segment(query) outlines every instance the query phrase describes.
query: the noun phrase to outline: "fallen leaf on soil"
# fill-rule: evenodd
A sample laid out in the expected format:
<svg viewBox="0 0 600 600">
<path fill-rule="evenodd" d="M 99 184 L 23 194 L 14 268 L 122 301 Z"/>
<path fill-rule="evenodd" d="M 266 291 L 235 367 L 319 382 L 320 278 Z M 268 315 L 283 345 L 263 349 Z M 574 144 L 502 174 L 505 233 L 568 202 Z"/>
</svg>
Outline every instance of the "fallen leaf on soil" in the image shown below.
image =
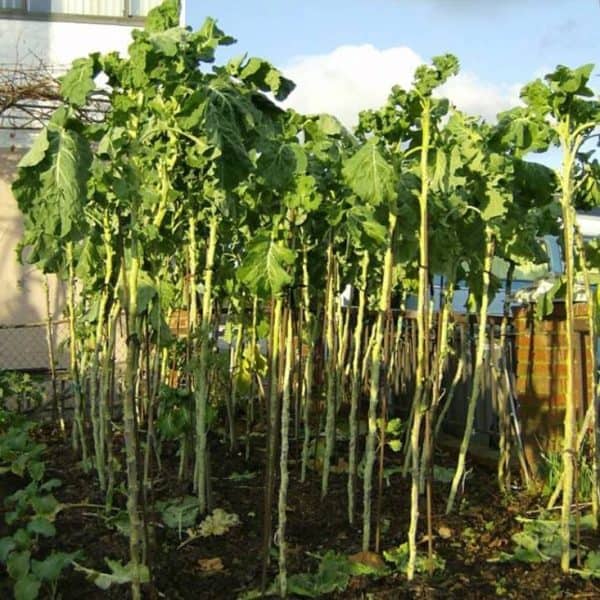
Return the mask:
<svg viewBox="0 0 600 600">
<path fill-rule="evenodd" d="M 213 558 L 203 559 L 198 559 L 197 563 L 202 571 L 207 572 L 218 572 L 223 571 L 224 567 L 222 560 L 218 557 Z"/>
<path fill-rule="evenodd" d="M 337 463 L 337 464 L 330 467 L 330 472 L 338 474 L 343 473 L 347 473 L 348 471 L 348 463 L 343 459 L 345 458 L 340 458 Z"/>
<path fill-rule="evenodd" d="M 348 560 L 353 563 L 357 563 L 365 565 L 377 570 L 381 570 L 385 569 L 385 563 L 379 554 L 372 552 L 367 551 L 354 554 L 348 557 Z"/>
<path fill-rule="evenodd" d="M 361 589 L 365 587 L 365 577 L 357 576 L 353 577 L 351 577 L 348 587 L 348 589 L 355 591 Z"/>
<path fill-rule="evenodd" d="M 447 539 L 451 539 L 453 536 L 453 531 L 449 527 L 445 525 L 441 525 L 438 529 L 438 533 L 441 538 L 447 540 Z"/>
</svg>

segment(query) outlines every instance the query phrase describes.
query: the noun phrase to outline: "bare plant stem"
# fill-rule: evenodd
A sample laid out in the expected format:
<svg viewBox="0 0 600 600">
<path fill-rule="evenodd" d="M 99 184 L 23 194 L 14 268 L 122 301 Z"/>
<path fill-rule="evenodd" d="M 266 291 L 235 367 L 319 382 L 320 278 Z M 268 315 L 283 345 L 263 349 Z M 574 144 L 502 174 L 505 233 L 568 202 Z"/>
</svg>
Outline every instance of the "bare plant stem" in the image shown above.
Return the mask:
<svg viewBox="0 0 600 600">
<path fill-rule="evenodd" d="M 208 378 L 208 360 L 210 331 L 212 320 L 213 305 L 212 296 L 213 270 L 217 243 L 218 219 L 217 215 L 212 215 L 209 222 L 209 236 L 206 251 L 204 274 L 204 287 L 203 294 L 200 347 L 198 368 L 196 372 L 196 382 L 197 388 L 195 392 L 196 410 L 196 459 L 195 468 L 200 513 L 205 513 L 208 505 L 207 454 L 207 432 L 206 425 L 208 394 L 209 389 Z"/>
<path fill-rule="evenodd" d="M 100 397 L 102 421 L 102 434 L 105 439 L 107 476 L 106 501 L 106 507 L 107 511 L 111 509 L 114 489 L 114 464 L 115 460 L 113 450 L 112 432 L 110 408 L 111 384 L 115 369 L 114 358 L 117 330 L 121 307 L 118 298 L 114 298 L 112 306 L 109 313 L 109 318 L 107 324 L 107 346 L 104 351 L 102 359 L 102 365 L 100 387 Z"/>
<path fill-rule="evenodd" d="M 417 321 L 417 354 L 416 383 L 413 401 L 413 418 L 410 437 L 411 467 L 411 504 L 408 536 L 409 558 L 407 568 L 407 577 L 410 582 L 414 578 L 417 555 L 416 537 L 419 517 L 420 441 L 421 423 L 424 409 L 429 408 L 428 388 L 429 388 L 429 281 L 429 213 L 428 209 L 429 189 L 428 157 L 431 138 L 431 100 L 425 97 L 422 101 L 421 125 L 422 129 L 422 139 L 420 159 L 420 167 L 421 187 L 419 197 L 420 223 L 419 240 L 419 271 Z"/>
<path fill-rule="evenodd" d="M 63 411 L 63 404 L 62 397 L 59 402 L 57 390 L 56 363 L 54 344 L 53 323 L 48 280 L 48 276 L 44 276 L 44 286 L 46 310 L 46 337 L 48 353 L 48 361 L 51 378 L 51 389 L 52 417 L 55 423 L 58 422 L 63 438 L 65 434 L 65 425 Z"/>
<path fill-rule="evenodd" d="M 379 309 L 373 335 L 369 398 L 368 427 L 365 454 L 364 484 L 363 495 L 363 534 L 362 547 L 363 551 L 368 551 L 370 543 L 371 519 L 371 507 L 372 501 L 371 494 L 377 432 L 377 413 L 380 385 L 381 356 L 385 317 L 389 309 L 393 270 L 393 260 L 392 241 L 394 237 L 397 218 L 395 214 L 389 213 L 388 220 L 388 246 L 385 253 L 384 260 L 383 275 L 379 297 Z"/>
<path fill-rule="evenodd" d="M 317 322 L 311 309 L 310 298 L 310 280 L 308 268 L 308 251 L 304 246 L 302 258 L 302 297 L 307 345 L 307 354 L 304 366 L 302 392 L 303 420 L 304 430 L 301 467 L 301 481 L 305 482 L 309 456 L 311 430 L 310 425 L 310 421 L 312 406 L 312 396 L 314 361 L 314 348 L 317 332 Z"/>
<path fill-rule="evenodd" d="M 446 514 L 452 512 L 459 486 L 464 476 L 467 454 L 473 429 L 476 407 L 480 396 L 482 380 L 484 369 L 485 350 L 487 334 L 487 314 L 489 302 L 489 292 L 491 268 L 495 250 L 495 238 L 491 229 L 486 226 L 486 245 L 482 276 L 483 280 L 482 293 L 479 309 L 479 323 L 473 381 L 467 411 L 464 433 L 459 452 L 458 461 L 446 507 Z"/>
<path fill-rule="evenodd" d="M 271 538 L 272 524 L 271 515 L 273 495 L 275 460 L 277 445 L 277 434 L 279 411 L 279 383 L 280 335 L 282 316 L 282 298 L 279 296 L 272 300 L 272 310 L 271 345 L 269 379 L 268 419 L 267 462 L 265 473 L 265 491 L 263 513 L 263 524 L 261 593 L 264 595 L 266 589 L 267 571 L 270 560 Z"/>
<path fill-rule="evenodd" d="M 351 392 L 349 422 L 349 448 L 348 481 L 347 487 L 348 495 L 348 517 L 350 525 L 354 523 L 355 503 L 355 494 L 357 471 L 358 416 L 358 407 L 361 383 L 360 363 L 366 302 L 366 290 L 369 262 L 369 254 L 365 251 L 361 260 L 361 276 L 358 301 L 358 308 L 354 333 L 353 353 L 351 377 Z"/>
<path fill-rule="evenodd" d="M 125 383 L 125 393 L 123 399 L 123 420 L 126 455 L 126 465 L 128 494 L 127 501 L 127 507 L 130 524 L 130 558 L 132 566 L 132 577 L 131 586 L 133 600 L 141 599 L 140 576 L 142 535 L 142 526 L 138 510 L 139 488 L 137 446 L 136 409 L 136 398 L 139 345 L 138 317 L 137 313 L 138 279 L 140 266 L 136 250 L 133 249 L 128 271 L 124 277 L 128 290 L 128 332 Z M 133 241 L 132 248 L 137 244 Z"/>
<path fill-rule="evenodd" d="M 598 428 L 599 424 L 598 415 L 598 392 L 595 381 L 597 367 L 595 343 L 598 338 L 596 325 L 597 321 L 597 307 L 591 282 L 586 257 L 584 240 L 580 231 L 576 229 L 575 238 L 580 268 L 583 278 L 587 302 L 588 336 L 589 341 L 588 370 L 592 374 L 591 397 L 587 406 L 591 407 L 591 433 L 592 475 L 592 513 L 595 529 L 599 528 L 600 461 L 600 447 L 598 437 L 599 433 Z"/>
<path fill-rule="evenodd" d="M 425 486 L 425 480 L 429 465 L 431 467 L 434 438 L 431 426 L 431 422 L 433 415 L 437 410 L 441 397 L 441 388 L 443 376 L 445 371 L 449 352 L 449 342 L 450 314 L 452 311 L 452 306 L 454 294 L 454 281 L 449 281 L 444 291 L 443 300 L 443 304 L 439 318 L 437 339 L 438 343 L 434 368 L 434 372 L 432 376 L 433 386 L 433 392 L 431 400 L 431 405 L 427 412 L 431 413 L 429 421 L 429 432 L 431 439 L 424 445 L 421 457 L 420 488 L 420 492 L 423 493 Z"/>
<path fill-rule="evenodd" d="M 251 431 L 254 419 L 254 397 L 256 389 L 255 378 L 253 376 L 251 386 L 250 395 L 247 402 L 246 411 L 246 424 L 245 459 L 249 461 L 251 446 Z M 258 309 L 258 296 L 254 295 L 252 305 L 252 315 L 251 334 L 250 338 L 252 363 L 254 369 L 256 366 L 256 361 L 259 350 L 257 346 L 257 331 Z M 255 377 L 260 377 L 257 373 Z"/>
<path fill-rule="evenodd" d="M 287 546 L 285 537 L 286 533 L 286 518 L 288 483 L 288 461 L 291 379 L 293 357 L 292 318 L 292 311 L 288 310 L 285 344 L 285 364 L 283 378 L 283 388 L 281 414 L 281 420 L 280 467 L 280 483 L 278 505 L 278 524 L 277 539 L 279 546 L 279 578 L 280 596 L 284 599 L 287 595 L 287 569 L 286 556 Z"/>
<path fill-rule="evenodd" d="M 67 307 L 69 326 L 69 341 L 70 363 L 71 378 L 74 390 L 74 421 L 72 433 L 73 450 L 78 451 L 81 447 L 81 454 L 84 465 L 87 465 L 88 453 L 83 424 L 81 383 L 79 367 L 79 363 L 77 355 L 77 337 L 75 323 L 75 278 L 73 248 L 73 242 L 69 241 L 66 245 L 66 258 L 68 266 Z"/>
<path fill-rule="evenodd" d="M 564 426 L 562 507 L 560 528 L 562 548 L 561 553 L 561 568 L 564 573 L 568 573 L 570 568 L 570 510 L 573 498 L 576 424 L 576 412 L 574 388 L 574 351 L 575 347 L 574 334 L 574 254 L 573 250 L 574 240 L 574 222 L 572 203 L 572 172 L 575 159 L 575 154 L 569 132 L 569 120 L 561 124 L 563 130 L 560 136 L 563 153 L 563 161 L 560 175 L 561 195 L 561 204 L 563 224 L 563 244 L 566 284 L 565 300 L 567 365 Z"/>
<path fill-rule="evenodd" d="M 323 458 L 323 469 L 322 474 L 321 497 L 325 497 L 328 491 L 328 487 L 331 457 L 333 453 L 335 440 L 335 416 L 336 408 L 335 404 L 336 374 L 336 351 L 335 328 L 335 313 L 334 309 L 336 285 L 335 278 L 335 258 L 331 241 L 327 251 L 328 258 L 327 279 L 328 280 L 326 306 L 326 347 L 327 351 L 326 368 L 326 415 L 325 438 L 325 450 Z"/>
<path fill-rule="evenodd" d="M 507 363 L 509 351 L 507 333 L 510 316 L 512 282 L 516 265 L 514 261 L 510 261 L 505 283 L 503 313 L 500 331 L 500 353 L 497 377 L 498 384 L 497 388 L 499 392 L 498 401 L 499 443 L 499 453 L 497 471 L 497 478 L 500 491 L 505 494 L 510 490 L 510 411 L 508 406 L 510 390 L 501 385 L 505 370 L 510 367 Z M 496 361 L 492 360 L 492 368 L 496 369 Z"/>
</svg>

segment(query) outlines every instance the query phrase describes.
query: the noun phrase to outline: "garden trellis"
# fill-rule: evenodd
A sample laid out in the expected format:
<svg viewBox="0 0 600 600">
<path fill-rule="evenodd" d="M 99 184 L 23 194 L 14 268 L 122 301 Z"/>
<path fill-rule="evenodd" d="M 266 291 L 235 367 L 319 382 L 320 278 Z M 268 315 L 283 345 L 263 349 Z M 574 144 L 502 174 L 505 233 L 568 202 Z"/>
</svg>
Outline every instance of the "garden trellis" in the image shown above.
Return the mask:
<svg viewBox="0 0 600 600">
<path fill-rule="evenodd" d="M 462 376 L 449 370 L 449 355 L 460 352 L 452 332 L 453 293 L 460 281 L 467 280 L 478 324 L 473 377 L 464 434 L 446 508 L 452 512 L 465 476 L 465 462 L 481 391 L 486 349 L 495 345 L 486 325 L 489 300 L 502 283 L 491 273 L 494 256 L 512 265 L 541 260 L 538 238 L 557 231 L 561 208 L 565 250 L 567 318 L 571 318 L 576 260 L 584 264 L 583 247 L 573 256 L 574 206 L 598 203 L 597 162 L 579 149 L 600 121 L 600 107 L 587 86 L 592 67 L 562 68 L 523 89 L 524 106 L 501 115 L 496 126 L 459 112 L 435 90 L 459 71 L 458 59 L 446 54 L 417 69 L 411 89 L 394 88 L 382 109 L 364 111 L 353 133 L 330 115 L 303 115 L 280 106 L 295 85 L 264 59 L 243 56 L 215 65 L 216 49 L 234 42 L 209 18 L 197 32 L 178 27 L 178 2 L 169 0 L 149 14 L 145 30 L 134 32 L 128 58 L 96 54 L 77 60 L 60 82 L 61 104 L 22 161 L 13 190 L 26 221 L 23 245 L 32 247 L 27 260 L 66 281 L 70 330 L 70 370 L 74 392 L 73 449 L 95 471 L 109 511 L 120 479 L 114 445 L 115 428 L 123 429 L 133 598 L 139 598 L 149 562 L 146 516 L 164 442 L 177 439 L 180 451 L 179 478 L 191 482 L 200 515 L 212 509 L 210 481 L 211 440 L 221 419 L 227 423 L 228 444 L 217 451 L 235 452 L 243 430 L 246 458 L 257 451 L 250 435 L 259 423 L 265 426 L 263 541 L 263 592 L 267 589 L 273 531 L 272 514 L 277 496 L 278 591 L 287 595 L 286 502 L 290 493 L 290 437 L 298 441 L 301 480 L 313 477 L 312 466 L 320 467 L 320 495 L 327 496 L 334 457 L 347 452 L 348 520 L 354 523 L 358 506 L 362 508 L 362 550 L 380 546 L 380 510 L 373 511 L 373 481 L 377 470 L 379 503 L 387 448 L 401 452 L 411 485 L 406 575 L 412 581 L 418 567 L 418 535 L 425 510 L 429 569 L 434 568 L 431 504 L 434 448 L 444 409 L 442 382 Z M 572 455 L 577 428 L 572 397 L 566 403 L 563 493 L 563 569 L 569 569 L 569 519 L 574 481 Z M 416 292 L 416 357 L 411 386 L 397 387 L 404 361 L 406 323 L 394 313 Z M 510 406 L 501 404 L 498 480 L 503 493 L 510 489 Z M 102 123 L 80 118 L 102 73 L 107 81 L 108 110 Z M 559 141 L 565 158 L 556 173 L 523 157 Z M 113 352 L 120 314 L 125 314 L 127 357 L 118 377 Z M 432 307 L 431 278 L 442 274 L 444 302 L 439 312 Z M 175 337 L 167 324 L 180 311 L 188 315 L 186 336 Z M 347 413 L 349 442 L 335 438 Z M 391 411 L 402 415 L 406 437 L 399 435 Z M 341 293 L 348 284 L 352 287 L 350 307 L 343 305 Z M 179 390 L 172 385 L 174 371 L 186 374 Z M 507 319 L 502 326 L 500 352 L 505 351 Z M 223 327 L 229 350 L 218 349 Z M 359 433 L 359 422 L 366 414 L 366 435 Z M 112 403 L 116 379 L 119 402 Z"/>
</svg>

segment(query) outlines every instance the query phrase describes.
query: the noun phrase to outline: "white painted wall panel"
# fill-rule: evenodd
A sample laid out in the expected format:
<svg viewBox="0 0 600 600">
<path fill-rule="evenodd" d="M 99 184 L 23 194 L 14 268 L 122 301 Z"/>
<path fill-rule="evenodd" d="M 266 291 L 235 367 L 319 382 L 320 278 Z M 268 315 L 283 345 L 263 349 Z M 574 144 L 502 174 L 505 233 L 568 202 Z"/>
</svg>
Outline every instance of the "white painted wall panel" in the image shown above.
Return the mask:
<svg viewBox="0 0 600 600">
<path fill-rule="evenodd" d="M 132 28 L 122 25 L 25 20 L 0 20 L 0 64 L 13 64 L 17 62 L 35 65 L 42 59 L 45 64 L 61 67 L 67 67 L 74 59 L 96 51 L 101 52 L 118 51 L 125 55 L 130 42 Z"/>
</svg>

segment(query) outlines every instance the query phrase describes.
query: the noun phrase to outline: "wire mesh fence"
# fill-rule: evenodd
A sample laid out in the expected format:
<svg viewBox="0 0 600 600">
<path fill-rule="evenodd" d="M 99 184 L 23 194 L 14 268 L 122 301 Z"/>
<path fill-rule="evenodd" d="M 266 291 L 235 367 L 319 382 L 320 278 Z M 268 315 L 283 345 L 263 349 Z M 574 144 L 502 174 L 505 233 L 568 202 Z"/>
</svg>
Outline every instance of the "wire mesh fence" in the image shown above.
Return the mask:
<svg viewBox="0 0 600 600">
<path fill-rule="evenodd" d="M 68 369 L 68 345 L 69 329 L 67 320 L 57 320 L 50 323 L 44 322 L 4 325 L 0 325 L 0 370 L 50 371 L 52 360 L 56 369 Z"/>
<path fill-rule="evenodd" d="M 25 323 L 21 324 L 0 325 L 0 370 L 13 370 L 33 372 L 51 372 L 53 364 L 55 370 L 62 371 L 69 369 L 69 322 L 65 319 L 48 322 Z M 124 330 L 121 325 L 118 329 L 117 342 L 115 348 L 115 358 L 117 363 L 124 362 L 126 350 L 125 345 Z"/>
<path fill-rule="evenodd" d="M 68 415 L 73 407 L 73 391 L 70 373 L 70 327 L 67 319 L 39 322 L 15 324 L 0 324 L 0 375 L 18 376 L 19 392 L 2 398 L 0 393 L 0 404 L 3 402 L 7 408 L 21 412 L 34 412 L 39 418 L 46 418 L 51 412 L 53 420 L 59 415 Z M 122 318 L 117 328 L 117 339 L 114 350 L 114 358 L 117 368 L 124 363 L 126 356 L 126 346 L 124 322 Z M 24 387 L 24 382 L 31 383 Z"/>
</svg>

